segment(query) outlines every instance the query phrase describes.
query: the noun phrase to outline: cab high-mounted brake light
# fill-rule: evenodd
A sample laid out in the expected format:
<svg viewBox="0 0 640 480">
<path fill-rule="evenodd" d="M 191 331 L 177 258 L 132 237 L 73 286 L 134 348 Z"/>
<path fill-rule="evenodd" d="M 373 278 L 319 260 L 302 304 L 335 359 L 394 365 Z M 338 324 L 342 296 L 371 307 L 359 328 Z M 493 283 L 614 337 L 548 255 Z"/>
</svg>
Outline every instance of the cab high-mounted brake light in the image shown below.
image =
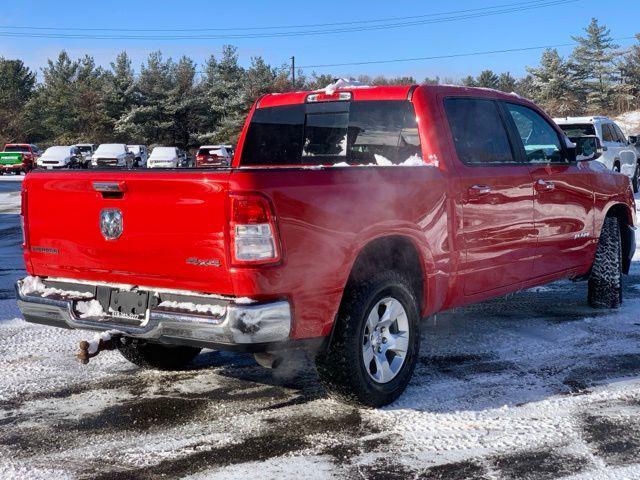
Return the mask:
<svg viewBox="0 0 640 480">
<path fill-rule="evenodd" d="M 239 194 L 231 196 L 231 205 L 230 228 L 232 263 L 236 265 L 261 265 L 280 262 L 280 248 L 276 223 L 271 204 L 267 198 L 257 194 Z"/>
<path fill-rule="evenodd" d="M 335 92 L 333 93 L 316 93 L 308 95 L 306 99 L 307 103 L 311 103 L 327 101 L 346 101 L 351 100 L 352 96 L 351 92 Z"/>
</svg>

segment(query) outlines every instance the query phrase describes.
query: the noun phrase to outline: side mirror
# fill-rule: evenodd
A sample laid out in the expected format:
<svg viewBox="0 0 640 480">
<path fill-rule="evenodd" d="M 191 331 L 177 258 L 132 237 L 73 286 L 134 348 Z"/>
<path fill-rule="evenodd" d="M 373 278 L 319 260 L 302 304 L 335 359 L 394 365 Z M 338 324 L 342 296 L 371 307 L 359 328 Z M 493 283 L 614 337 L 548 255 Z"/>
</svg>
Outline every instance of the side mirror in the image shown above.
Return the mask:
<svg viewBox="0 0 640 480">
<path fill-rule="evenodd" d="M 596 160 L 601 157 L 602 153 L 604 150 L 599 138 L 596 136 L 582 136 L 580 137 L 573 137 L 569 139 L 576 145 L 575 149 L 576 161 L 580 162 L 585 161 L 591 161 Z"/>
</svg>

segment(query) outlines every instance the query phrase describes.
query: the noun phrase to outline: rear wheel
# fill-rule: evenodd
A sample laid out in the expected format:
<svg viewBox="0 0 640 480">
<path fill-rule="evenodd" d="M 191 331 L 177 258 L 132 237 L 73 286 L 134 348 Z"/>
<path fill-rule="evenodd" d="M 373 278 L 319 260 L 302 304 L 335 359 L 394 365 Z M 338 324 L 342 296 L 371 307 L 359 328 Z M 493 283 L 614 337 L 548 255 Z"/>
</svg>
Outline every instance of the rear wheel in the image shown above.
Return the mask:
<svg viewBox="0 0 640 480">
<path fill-rule="evenodd" d="M 606 217 L 600 236 L 595 258 L 588 283 L 588 304 L 594 308 L 619 308 L 622 302 L 622 250 L 620 230 L 618 220 L 614 217 Z"/>
<path fill-rule="evenodd" d="M 418 303 L 410 282 L 397 272 L 388 271 L 377 274 L 347 290 L 336 321 L 334 333 L 329 345 L 316 359 L 317 369 L 321 380 L 330 395 L 349 403 L 374 407 L 383 406 L 395 400 L 406 388 L 415 367 L 419 349 L 419 314 Z"/>
<path fill-rule="evenodd" d="M 179 370 L 189 365 L 194 358 L 200 353 L 201 349 L 199 348 L 184 346 L 168 346 L 125 338 L 124 342 L 117 342 L 118 349 L 124 358 L 136 365 L 143 368 L 162 370 Z"/>
</svg>

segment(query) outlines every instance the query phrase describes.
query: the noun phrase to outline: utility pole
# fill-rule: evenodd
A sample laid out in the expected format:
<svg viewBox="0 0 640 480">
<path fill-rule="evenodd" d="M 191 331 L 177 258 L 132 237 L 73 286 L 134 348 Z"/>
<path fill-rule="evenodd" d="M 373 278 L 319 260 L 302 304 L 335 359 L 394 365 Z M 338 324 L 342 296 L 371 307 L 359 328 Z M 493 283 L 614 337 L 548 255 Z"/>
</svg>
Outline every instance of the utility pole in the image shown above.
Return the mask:
<svg viewBox="0 0 640 480">
<path fill-rule="evenodd" d="M 295 56 L 292 56 L 291 59 L 291 65 L 292 81 L 292 85 L 294 89 L 296 88 L 295 69 Z"/>
</svg>

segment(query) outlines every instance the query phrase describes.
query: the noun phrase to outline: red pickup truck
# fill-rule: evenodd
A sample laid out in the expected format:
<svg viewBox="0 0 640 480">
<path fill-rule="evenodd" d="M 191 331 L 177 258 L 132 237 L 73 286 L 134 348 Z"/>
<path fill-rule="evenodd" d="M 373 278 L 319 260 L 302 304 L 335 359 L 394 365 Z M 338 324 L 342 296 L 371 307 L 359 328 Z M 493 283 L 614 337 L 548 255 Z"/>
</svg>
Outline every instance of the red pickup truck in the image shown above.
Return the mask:
<svg viewBox="0 0 640 480">
<path fill-rule="evenodd" d="M 0 174 L 7 172 L 12 172 L 16 174 L 23 173 L 27 173 L 36 167 L 36 162 L 41 153 L 37 146 L 30 144 L 21 144 L 9 143 L 4 146 L 4 151 L 0 153 Z"/>
<path fill-rule="evenodd" d="M 544 112 L 523 98 L 490 90 L 447 86 L 366 87 L 267 95 L 258 100 L 248 116 L 231 166 L 214 169 L 157 169 L 146 171 L 34 172 L 25 179 L 23 188 L 24 256 L 29 277 L 17 283 L 18 304 L 27 321 L 62 327 L 117 332 L 119 350 L 130 361 L 145 367 L 178 368 L 190 362 L 202 347 L 251 351 L 264 363 L 286 348 L 313 348 L 319 376 L 331 394 L 362 405 L 379 406 L 393 401 L 406 387 L 418 358 L 420 318 L 448 309 L 564 278 L 589 280 L 588 301 L 593 307 L 616 308 L 622 300 L 622 274 L 628 272 L 635 245 L 635 205 L 629 179 L 591 161 L 599 155 L 595 148 L 579 152 Z"/>
</svg>

